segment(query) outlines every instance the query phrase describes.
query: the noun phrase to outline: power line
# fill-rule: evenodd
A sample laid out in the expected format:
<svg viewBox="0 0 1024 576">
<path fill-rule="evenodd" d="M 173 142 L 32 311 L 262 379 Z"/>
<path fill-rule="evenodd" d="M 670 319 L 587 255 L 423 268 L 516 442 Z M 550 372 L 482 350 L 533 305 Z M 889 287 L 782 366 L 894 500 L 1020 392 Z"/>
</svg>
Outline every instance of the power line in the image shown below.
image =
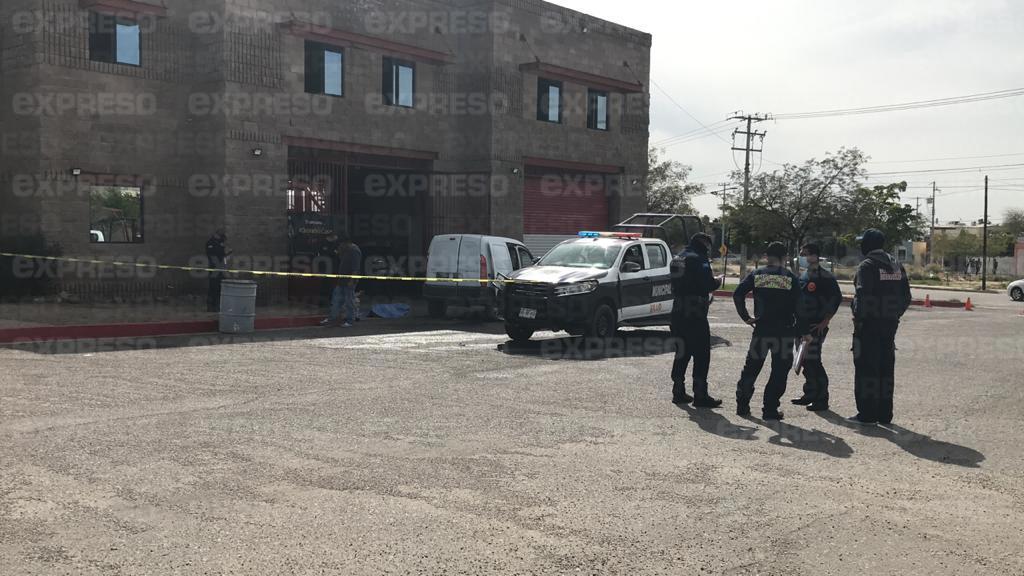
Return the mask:
<svg viewBox="0 0 1024 576">
<path fill-rule="evenodd" d="M 702 133 L 686 139 L 675 141 L 665 144 L 661 144 L 660 147 L 667 148 L 700 140 L 713 135 L 719 137 L 719 139 L 723 139 L 721 135 L 733 130 L 733 126 L 726 126 L 723 128 L 713 132 Z"/>
<path fill-rule="evenodd" d="M 651 83 L 654 87 L 667 97 L 673 104 L 698 124 L 711 133 L 714 131 L 698 119 L 677 101 L 652 78 Z M 730 143 L 720 135 L 716 134 L 717 137 L 727 143 Z"/>
<path fill-rule="evenodd" d="M 1018 163 L 1014 164 L 1010 164 L 954 168 L 936 169 L 913 170 L 886 172 L 875 172 L 869 174 L 873 176 L 915 174 L 949 172 L 957 172 L 985 170 L 1005 170 L 1020 167 L 1024 167 L 1024 163 Z"/>
<path fill-rule="evenodd" d="M 866 107 L 825 110 L 810 112 L 803 112 L 779 114 L 774 117 L 778 120 L 793 120 L 869 114 L 945 106 L 1020 96 L 1024 95 L 1024 88 L 1012 89 L 954 97 Z"/>
<path fill-rule="evenodd" d="M 944 158 L 935 158 L 911 160 L 876 161 L 870 161 L 866 164 L 890 164 L 911 163 L 941 161 L 962 160 L 971 159 L 983 159 L 1009 157 L 1024 156 L 1024 152 L 1019 153 L 973 156 L 950 157 Z"/>
<path fill-rule="evenodd" d="M 696 129 L 680 134 L 659 140 L 652 144 L 656 146 L 667 143 L 674 140 L 687 138 L 702 134 L 709 134 L 708 129 L 711 129 L 717 131 L 724 127 L 718 125 L 727 124 L 729 120 L 722 120 L 709 125 L 707 129 L 702 127 L 703 128 Z"/>
</svg>

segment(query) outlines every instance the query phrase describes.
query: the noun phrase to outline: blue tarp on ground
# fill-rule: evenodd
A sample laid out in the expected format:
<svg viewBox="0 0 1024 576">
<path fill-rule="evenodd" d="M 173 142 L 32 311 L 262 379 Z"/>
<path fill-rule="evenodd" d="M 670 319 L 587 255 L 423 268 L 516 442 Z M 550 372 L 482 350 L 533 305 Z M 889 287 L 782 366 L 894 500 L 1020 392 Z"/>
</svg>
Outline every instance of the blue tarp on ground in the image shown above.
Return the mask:
<svg viewBox="0 0 1024 576">
<path fill-rule="evenodd" d="M 370 317 L 374 317 L 390 319 L 407 317 L 411 312 L 411 307 L 407 304 L 379 304 L 371 307 Z"/>
</svg>

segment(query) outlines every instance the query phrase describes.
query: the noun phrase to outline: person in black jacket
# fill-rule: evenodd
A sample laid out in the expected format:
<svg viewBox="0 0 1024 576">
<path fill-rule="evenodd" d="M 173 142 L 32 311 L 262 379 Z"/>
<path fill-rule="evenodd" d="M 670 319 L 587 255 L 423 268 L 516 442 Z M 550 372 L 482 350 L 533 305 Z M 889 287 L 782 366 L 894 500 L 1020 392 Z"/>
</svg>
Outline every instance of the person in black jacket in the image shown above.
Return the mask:
<svg viewBox="0 0 1024 576">
<path fill-rule="evenodd" d="M 902 265 L 884 251 L 885 237 L 879 230 L 869 229 L 862 235 L 861 250 L 865 258 L 858 268 L 855 280 L 856 295 L 852 304 L 854 327 L 855 392 L 858 414 L 849 420 L 865 424 L 891 423 L 893 418 L 893 402 L 895 367 L 895 339 L 901 319 L 911 303 L 911 291 L 908 277 Z"/>
<path fill-rule="evenodd" d="M 711 236 L 699 232 L 693 236 L 687 248 L 672 260 L 671 267 L 672 286 L 674 299 L 671 326 L 676 345 L 676 352 L 671 375 L 673 383 L 673 403 L 679 405 L 692 403 L 699 408 L 718 408 L 723 402 L 709 396 L 708 374 L 710 367 L 711 341 L 708 313 L 710 294 L 721 286 L 721 282 L 713 276 L 708 256 L 712 242 Z M 688 395 L 685 388 L 686 370 L 693 359 L 693 382 L 694 398 Z"/>
<path fill-rule="evenodd" d="M 227 237 L 223 230 L 217 230 L 205 244 L 205 253 L 207 258 L 208 278 L 208 291 L 207 312 L 219 312 L 220 308 L 221 288 L 227 266 L 226 259 L 232 252 L 226 248 Z"/>
<path fill-rule="evenodd" d="M 805 343 L 811 340 L 807 325 L 796 313 L 800 295 L 800 289 L 797 277 L 782 265 L 786 256 L 785 245 L 775 241 L 767 249 L 768 265 L 753 272 L 746 277 L 734 293 L 734 303 L 740 318 L 755 329 L 740 380 L 737 385 L 737 415 L 748 416 L 755 383 L 769 354 L 772 359 L 771 375 L 764 392 L 762 414 L 763 420 L 782 420 L 784 416 L 779 410 L 780 401 L 786 390 L 788 374 L 793 364 L 793 349 L 796 336 L 801 336 Z M 747 309 L 746 298 L 750 292 L 754 292 L 755 314 L 752 319 Z"/>
<path fill-rule="evenodd" d="M 803 367 L 805 379 L 802 397 L 791 401 L 796 405 L 807 406 L 810 411 L 821 412 L 829 410 L 829 378 L 822 361 L 822 348 L 829 331 L 830 322 L 841 306 L 844 297 L 835 276 L 820 266 L 820 248 L 814 243 L 803 246 L 801 256 L 807 260 L 807 268 L 799 278 L 801 296 L 797 314 L 809 328 L 813 339 L 805 348 Z"/>
</svg>

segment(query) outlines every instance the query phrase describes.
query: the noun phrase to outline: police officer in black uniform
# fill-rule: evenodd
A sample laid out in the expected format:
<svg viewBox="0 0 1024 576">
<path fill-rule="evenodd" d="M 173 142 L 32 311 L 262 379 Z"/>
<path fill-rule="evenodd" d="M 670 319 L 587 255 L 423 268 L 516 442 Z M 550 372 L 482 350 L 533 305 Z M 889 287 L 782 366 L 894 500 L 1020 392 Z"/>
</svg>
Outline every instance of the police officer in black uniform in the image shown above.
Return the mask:
<svg viewBox="0 0 1024 576">
<path fill-rule="evenodd" d="M 744 279 L 734 294 L 734 303 L 740 318 L 755 329 L 741 377 L 737 385 L 737 415 L 750 416 L 750 402 L 754 393 L 754 386 L 768 356 L 772 358 L 771 376 L 764 392 L 762 414 L 763 420 L 782 420 L 784 416 L 779 410 L 780 401 L 786 390 L 788 374 L 793 364 L 793 350 L 795 339 L 798 335 L 807 343 L 811 340 L 806 323 L 795 314 L 801 294 L 798 280 L 792 272 L 783 266 L 786 255 L 785 245 L 775 241 L 767 249 L 768 265 L 753 272 Z M 754 292 L 755 316 L 751 317 L 747 309 L 746 298 L 750 292 Z"/>
<path fill-rule="evenodd" d="M 911 294 L 909 280 L 903 266 L 884 250 L 886 238 L 880 230 L 870 229 L 864 232 L 861 243 L 861 250 L 865 258 L 859 266 L 855 280 L 856 295 L 852 307 L 854 318 L 855 394 L 858 414 L 849 419 L 862 424 L 891 423 L 893 418 L 893 403 L 895 360 L 895 339 L 901 319 L 911 303 Z"/>
<path fill-rule="evenodd" d="M 708 256 L 712 242 L 711 236 L 703 233 L 693 235 L 687 248 L 672 260 L 671 273 L 674 300 L 671 327 L 672 333 L 676 341 L 676 352 L 671 375 L 673 382 L 673 403 L 680 405 L 692 403 L 697 408 L 718 408 L 723 402 L 709 396 L 708 374 L 710 367 L 711 341 L 708 313 L 710 294 L 721 286 L 721 282 L 713 276 Z M 685 390 L 686 370 L 693 359 L 693 383 L 694 397 L 690 397 Z"/>
<path fill-rule="evenodd" d="M 807 260 L 807 267 L 799 279 L 801 297 L 797 313 L 810 329 L 813 340 L 805 347 L 803 366 L 805 381 L 802 398 L 792 400 L 795 405 L 806 406 L 810 411 L 821 412 L 829 410 L 829 378 L 822 361 L 822 348 L 829 332 L 830 322 L 841 306 L 843 299 L 842 293 L 835 276 L 820 266 L 820 249 L 816 244 L 810 243 L 801 248 L 801 256 Z"/>
<path fill-rule="evenodd" d="M 219 312 L 220 304 L 221 284 L 225 274 L 223 271 L 227 269 L 226 260 L 227 256 L 231 253 L 226 246 L 227 237 L 223 230 L 217 230 L 206 243 L 205 248 L 208 269 L 215 270 L 208 272 L 208 295 L 207 312 Z"/>
</svg>

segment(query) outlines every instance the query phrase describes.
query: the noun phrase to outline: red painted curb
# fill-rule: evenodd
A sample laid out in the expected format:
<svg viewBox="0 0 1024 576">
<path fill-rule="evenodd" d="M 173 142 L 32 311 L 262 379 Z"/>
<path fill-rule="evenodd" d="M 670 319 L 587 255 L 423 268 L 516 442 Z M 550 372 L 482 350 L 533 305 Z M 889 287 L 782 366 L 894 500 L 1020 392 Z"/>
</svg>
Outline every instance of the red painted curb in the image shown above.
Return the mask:
<svg viewBox="0 0 1024 576">
<path fill-rule="evenodd" d="M 961 309 L 965 307 L 965 303 L 949 301 L 939 301 L 933 300 L 932 303 L 933 307 L 940 308 L 959 308 Z M 716 298 L 727 298 L 731 299 L 733 296 L 733 292 L 721 291 L 716 291 L 714 294 Z M 917 306 L 924 306 L 924 300 L 913 300 L 910 305 Z M 849 303 L 854 299 L 848 295 L 844 295 L 844 302 Z M 753 293 L 747 295 L 747 299 L 753 299 Z"/>
<path fill-rule="evenodd" d="M 5 329 L 0 329 L 0 344 L 42 341 L 127 338 L 216 333 L 219 329 L 219 322 L 215 320 L 202 321 L 146 323 L 99 325 L 58 326 Z M 316 326 L 322 320 L 322 316 L 310 316 L 308 317 L 288 317 L 257 319 L 255 323 L 256 330 L 275 330 Z"/>
</svg>

